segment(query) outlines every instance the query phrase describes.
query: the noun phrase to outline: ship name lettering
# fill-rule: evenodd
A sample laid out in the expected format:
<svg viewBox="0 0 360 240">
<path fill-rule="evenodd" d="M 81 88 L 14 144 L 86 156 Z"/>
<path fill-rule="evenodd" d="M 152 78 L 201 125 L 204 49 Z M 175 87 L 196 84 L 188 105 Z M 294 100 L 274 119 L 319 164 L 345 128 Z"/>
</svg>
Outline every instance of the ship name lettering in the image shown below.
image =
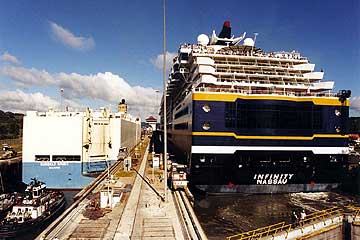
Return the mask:
<svg viewBox="0 0 360 240">
<path fill-rule="evenodd" d="M 265 185 L 283 184 L 287 184 L 289 180 L 290 180 L 293 178 L 294 174 L 289 174 L 285 173 L 287 174 L 255 174 L 254 176 L 254 180 L 256 180 L 256 184 Z"/>
</svg>

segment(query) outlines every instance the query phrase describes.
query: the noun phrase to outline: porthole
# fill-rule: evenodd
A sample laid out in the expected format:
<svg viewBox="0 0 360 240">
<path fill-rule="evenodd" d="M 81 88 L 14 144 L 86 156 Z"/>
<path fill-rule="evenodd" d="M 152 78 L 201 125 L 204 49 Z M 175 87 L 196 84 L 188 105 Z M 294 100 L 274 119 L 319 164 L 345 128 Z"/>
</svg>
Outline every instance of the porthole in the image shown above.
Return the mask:
<svg viewBox="0 0 360 240">
<path fill-rule="evenodd" d="M 205 130 L 209 130 L 211 127 L 209 122 L 204 122 L 202 126 L 203 129 Z"/>
<path fill-rule="evenodd" d="M 337 133 L 340 133 L 341 132 L 341 128 L 338 126 L 336 126 L 335 129 Z"/>
<path fill-rule="evenodd" d="M 207 104 L 206 104 L 202 106 L 203 111 L 207 113 L 211 111 L 211 109 L 209 105 Z"/>
</svg>

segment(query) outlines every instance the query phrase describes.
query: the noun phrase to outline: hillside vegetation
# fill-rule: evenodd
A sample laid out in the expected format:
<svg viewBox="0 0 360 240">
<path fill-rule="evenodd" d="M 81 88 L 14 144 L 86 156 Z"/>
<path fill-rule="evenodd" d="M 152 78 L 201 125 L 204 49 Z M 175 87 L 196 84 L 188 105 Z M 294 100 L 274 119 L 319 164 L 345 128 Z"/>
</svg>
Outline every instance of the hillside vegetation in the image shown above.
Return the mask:
<svg viewBox="0 0 360 240">
<path fill-rule="evenodd" d="M 23 117 L 24 115 L 19 113 L 5 112 L 0 110 L 0 139 L 9 139 L 18 138 L 22 136 Z"/>
</svg>

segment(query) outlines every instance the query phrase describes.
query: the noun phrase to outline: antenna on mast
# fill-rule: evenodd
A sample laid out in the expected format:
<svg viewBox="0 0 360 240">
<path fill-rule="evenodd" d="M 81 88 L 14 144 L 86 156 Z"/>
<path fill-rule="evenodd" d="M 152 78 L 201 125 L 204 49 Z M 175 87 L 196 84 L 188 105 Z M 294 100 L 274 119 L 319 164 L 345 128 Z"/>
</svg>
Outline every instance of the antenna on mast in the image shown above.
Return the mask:
<svg viewBox="0 0 360 240">
<path fill-rule="evenodd" d="M 253 49 L 255 45 L 256 40 L 258 33 L 254 33 L 254 44 L 252 46 L 251 53 L 251 57 L 253 54 Z"/>
</svg>

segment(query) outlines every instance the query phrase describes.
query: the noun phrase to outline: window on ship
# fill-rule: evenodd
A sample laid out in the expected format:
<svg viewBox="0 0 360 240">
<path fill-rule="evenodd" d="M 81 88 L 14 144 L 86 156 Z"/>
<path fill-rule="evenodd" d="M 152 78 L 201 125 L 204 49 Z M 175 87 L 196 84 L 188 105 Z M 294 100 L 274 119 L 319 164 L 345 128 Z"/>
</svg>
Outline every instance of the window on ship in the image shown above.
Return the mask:
<svg viewBox="0 0 360 240">
<path fill-rule="evenodd" d="M 252 129 L 256 128 L 260 129 L 264 128 L 273 129 L 322 129 L 322 111 L 321 106 L 312 105 L 310 104 L 298 106 L 282 105 L 251 103 L 247 103 L 227 102 L 225 105 L 225 127 L 230 128 L 248 128 Z"/>
<path fill-rule="evenodd" d="M 52 158 L 53 161 L 80 161 L 80 155 L 53 155 Z"/>
<path fill-rule="evenodd" d="M 35 155 L 35 161 L 50 161 L 50 155 Z"/>
</svg>

